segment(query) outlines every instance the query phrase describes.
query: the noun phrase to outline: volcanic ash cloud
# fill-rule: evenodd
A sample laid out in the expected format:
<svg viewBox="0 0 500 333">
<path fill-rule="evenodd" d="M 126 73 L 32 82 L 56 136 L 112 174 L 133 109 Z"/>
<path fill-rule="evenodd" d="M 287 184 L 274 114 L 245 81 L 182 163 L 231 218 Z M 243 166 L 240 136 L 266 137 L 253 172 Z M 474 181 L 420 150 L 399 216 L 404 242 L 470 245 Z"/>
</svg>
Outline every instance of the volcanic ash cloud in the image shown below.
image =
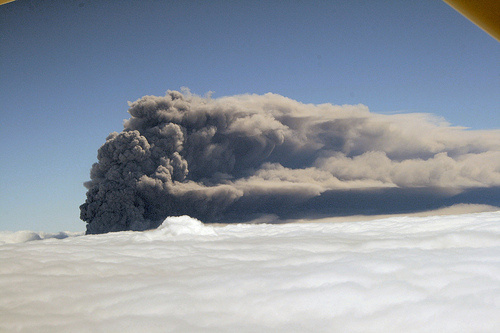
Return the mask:
<svg viewBox="0 0 500 333">
<path fill-rule="evenodd" d="M 111 133 L 98 151 L 98 162 L 92 166 L 86 201 L 81 207 L 81 219 L 87 222 L 87 234 L 127 230 L 144 230 L 158 227 L 167 216 L 187 215 L 206 221 L 226 222 L 249 219 L 261 215 L 292 218 L 301 213 L 334 214 L 339 209 L 344 213 L 364 212 L 362 201 L 349 211 L 349 202 L 357 198 L 366 203 L 369 211 L 374 198 L 385 198 L 388 211 L 393 201 L 397 210 L 420 200 L 415 209 L 428 208 L 421 199 L 432 193 L 429 205 L 434 201 L 448 203 L 450 198 L 472 189 L 498 189 L 500 185 L 500 130 L 473 131 L 451 126 L 439 118 L 428 114 L 381 115 L 372 113 L 363 105 L 304 104 L 276 94 L 242 95 L 212 99 L 169 90 L 164 97 L 146 96 L 128 105 L 131 119 L 125 120 L 122 133 Z M 395 198 L 408 198 L 403 203 Z"/>
</svg>

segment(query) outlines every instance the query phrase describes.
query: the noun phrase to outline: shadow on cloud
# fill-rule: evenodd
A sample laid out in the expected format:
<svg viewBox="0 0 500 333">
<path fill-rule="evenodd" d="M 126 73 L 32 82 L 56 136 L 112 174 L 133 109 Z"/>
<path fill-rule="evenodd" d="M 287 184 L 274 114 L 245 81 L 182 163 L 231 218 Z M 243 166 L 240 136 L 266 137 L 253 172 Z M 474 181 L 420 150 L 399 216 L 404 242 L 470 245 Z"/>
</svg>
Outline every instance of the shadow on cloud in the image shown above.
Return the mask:
<svg viewBox="0 0 500 333">
<path fill-rule="evenodd" d="M 302 202 L 293 202 L 284 197 L 266 196 L 258 198 L 246 197 L 241 199 L 225 212 L 223 219 L 236 222 L 259 221 L 270 223 L 277 223 L 288 220 L 304 219 L 306 220 L 357 215 L 378 215 L 409 214 L 430 211 L 436 211 L 436 215 L 441 215 L 437 210 L 446 207 L 450 207 L 450 211 L 445 214 L 453 214 L 453 209 L 462 208 L 461 213 L 472 211 L 481 207 L 476 205 L 485 205 L 482 209 L 491 209 L 500 205 L 500 187 L 466 189 L 458 194 L 454 194 L 449 190 L 438 188 L 378 188 L 362 190 L 332 190 Z M 241 214 L 243 210 L 245 214 Z"/>
</svg>

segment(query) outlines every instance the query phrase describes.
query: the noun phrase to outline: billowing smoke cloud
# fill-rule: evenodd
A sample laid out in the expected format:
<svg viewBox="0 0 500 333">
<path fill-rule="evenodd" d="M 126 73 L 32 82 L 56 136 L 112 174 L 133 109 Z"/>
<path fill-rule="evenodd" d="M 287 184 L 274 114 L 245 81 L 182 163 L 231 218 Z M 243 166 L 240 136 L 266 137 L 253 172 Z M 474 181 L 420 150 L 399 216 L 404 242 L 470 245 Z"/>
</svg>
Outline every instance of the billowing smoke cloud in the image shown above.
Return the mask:
<svg viewBox="0 0 500 333">
<path fill-rule="evenodd" d="M 98 162 L 92 166 L 86 202 L 81 206 L 81 219 L 87 222 L 87 233 L 99 233 L 124 230 L 143 230 L 157 227 L 167 216 L 187 214 L 207 222 L 245 220 L 268 214 L 280 218 L 292 218 L 304 214 L 388 213 L 382 209 L 400 211 L 436 208 L 441 205 L 463 202 L 499 204 L 500 172 L 500 131 L 473 131 L 450 126 L 442 120 L 428 114 L 383 115 L 370 113 L 367 107 L 358 105 L 304 104 L 276 94 L 242 95 L 212 99 L 169 90 L 164 97 L 146 96 L 130 104 L 130 118 L 124 122 L 124 130 L 120 133 L 111 133 L 98 152 Z M 490 191 L 489 195 L 477 193 L 481 188 Z"/>
</svg>

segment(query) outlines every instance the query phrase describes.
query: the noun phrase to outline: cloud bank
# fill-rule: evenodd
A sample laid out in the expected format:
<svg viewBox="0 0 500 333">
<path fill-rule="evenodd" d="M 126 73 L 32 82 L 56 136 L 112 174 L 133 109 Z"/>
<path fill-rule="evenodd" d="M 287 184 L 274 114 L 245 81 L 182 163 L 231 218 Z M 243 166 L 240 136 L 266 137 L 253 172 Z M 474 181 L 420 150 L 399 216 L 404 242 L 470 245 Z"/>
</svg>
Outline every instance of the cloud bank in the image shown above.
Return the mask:
<svg viewBox="0 0 500 333">
<path fill-rule="evenodd" d="M 373 221 L 334 223 L 245 224 L 211 225 L 186 217 L 167 218 L 158 229 L 141 232 L 131 231 L 0 245 L 0 332 L 146 332 L 150 333 L 179 332 L 278 332 L 356 332 L 413 333 L 500 332 L 500 211 L 486 213 L 424 217 L 394 217 Z"/>
<path fill-rule="evenodd" d="M 384 213 L 423 210 L 458 203 L 474 203 L 498 205 L 500 196 L 500 130 L 473 131 L 451 126 L 441 119 L 429 114 L 410 114 L 384 115 L 371 113 L 365 105 L 304 104 L 276 94 L 254 95 L 240 95 L 215 99 L 193 95 L 187 92 L 168 91 L 165 97 L 147 96 L 129 104 L 130 119 L 125 120 L 122 133 L 111 133 L 98 151 L 98 162 L 92 166 L 86 201 L 81 207 L 81 219 L 87 222 L 87 234 L 126 230 L 144 230 L 158 227 L 167 216 L 189 215 L 207 222 L 222 222 L 253 219 L 265 214 L 280 218 L 301 218 L 300 214 L 333 215 Z"/>
</svg>

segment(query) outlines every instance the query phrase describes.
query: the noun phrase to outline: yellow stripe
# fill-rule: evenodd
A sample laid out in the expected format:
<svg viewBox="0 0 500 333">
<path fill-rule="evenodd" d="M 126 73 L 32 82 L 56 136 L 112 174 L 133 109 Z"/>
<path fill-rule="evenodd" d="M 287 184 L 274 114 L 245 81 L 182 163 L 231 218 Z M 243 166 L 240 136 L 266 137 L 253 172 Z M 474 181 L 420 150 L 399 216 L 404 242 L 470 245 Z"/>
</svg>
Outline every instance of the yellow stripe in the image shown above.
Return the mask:
<svg viewBox="0 0 500 333">
<path fill-rule="evenodd" d="M 11 2 L 16 1 L 14 0 L 0 0 L 0 5 L 1 5 Z"/>
<path fill-rule="evenodd" d="M 471 21 L 484 30 L 499 41 L 500 41 L 500 0 L 442 0 L 466 17 Z"/>
</svg>

